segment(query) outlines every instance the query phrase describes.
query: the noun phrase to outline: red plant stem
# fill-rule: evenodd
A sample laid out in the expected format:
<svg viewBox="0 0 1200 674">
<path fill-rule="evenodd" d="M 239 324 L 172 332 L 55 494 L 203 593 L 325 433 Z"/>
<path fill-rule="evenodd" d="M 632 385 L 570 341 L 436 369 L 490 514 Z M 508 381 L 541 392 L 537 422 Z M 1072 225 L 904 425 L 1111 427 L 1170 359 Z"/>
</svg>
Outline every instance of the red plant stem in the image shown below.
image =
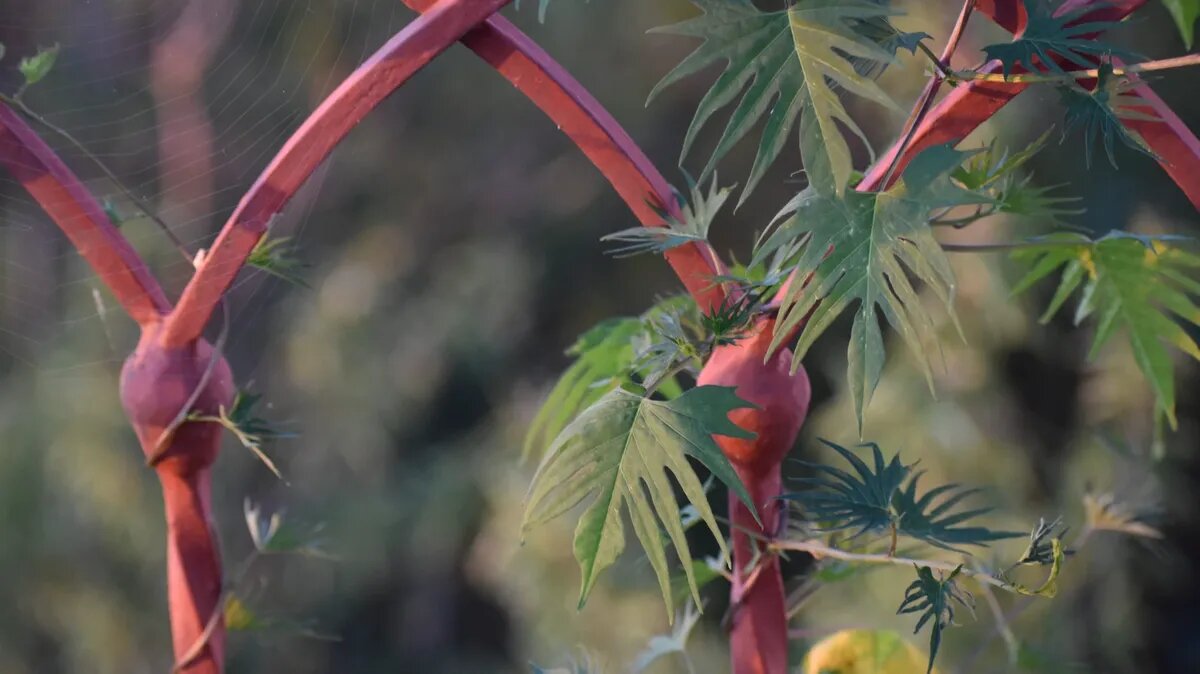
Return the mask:
<svg viewBox="0 0 1200 674">
<path fill-rule="evenodd" d="M 976 0 L 964 0 L 962 8 L 938 60 L 940 68 L 933 73 L 906 123 L 902 129 L 901 138 L 895 154 L 902 155 L 904 149 L 911 141 L 916 128 L 928 112 L 945 78 L 942 71 L 949 68 L 953 55 L 957 48 L 972 13 L 976 5 Z M 897 166 L 893 163 L 889 165 L 882 184 L 889 184 Z"/>
<path fill-rule="evenodd" d="M 147 459 L 152 462 L 162 485 L 167 521 L 168 601 L 177 670 L 189 674 L 219 674 L 223 671 L 224 627 L 221 621 L 222 572 L 218 545 L 210 507 L 210 471 L 219 451 L 223 428 L 213 423 L 178 423 L 180 410 L 186 409 L 212 416 L 231 403 L 234 389 L 232 375 L 226 361 L 205 340 L 194 341 L 180 348 L 162 348 L 158 325 L 144 330 L 138 346 L 122 367 L 120 387 L 121 400 Z"/>
<path fill-rule="evenodd" d="M 435 6 L 404 28 L 349 76 L 296 131 L 244 197 L 222 230 L 205 260 L 186 287 L 176 308 L 166 319 L 161 343 L 168 348 L 185 344 L 199 336 L 217 305 L 272 220 L 343 138 L 378 104 L 471 28 L 512 0 L 439 0 Z"/>
<path fill-rule="evenodd" d="M 963 139 L 1030 85 L 1022 83 L 1005 83 L 972 81 L 958 86 L 944 98 L 922 119 L 906 142 L 897 142 L 869 168 L 857 189 L 865 191 L 886 188 L 885 179 L 890 174 L 899 175 L 912 158 L 929 147 Z M 1100 5 L 1085 17 L 1084 21 L 1119 20 L 1145 4 L 1146 0 L 1120 0 L 1097 2 L 1093 0 L 1068 0 L 1058 11 L 1068 11 L 1089 4 Z M 992 18 L 1002 26 L 1019 34 L 1025 27 L 1025 15 L 1022 0 L 993 0 L 976 3 L 978 11 Z M 1001 70 L 997 62 L 982 67 L 981 72 L 993 73 Z"/>
<path fill-rule="evenodd" d="M 717 436 L 717 441 L 749 491 L 762 523 L 734 496 L 729 499 L 734 572 L 731 600 L 731 653 L 733 674 L 786 674 L 788 647 L 786 600 L 778 559 L 758 553 L 759 540 L 776 536 L 781 528 L 781 463 L 793 445 L 806 416 L 810 397 L 809 381 L 803 368 L 791 374 L 791 352 L 782 348 L 769 360 L 765 360 L 774 327 L 774 319 L 764 318 L 755 327 L 755 332 L 735 344 L 717 347 L 699 375 L 697 385 L 734 386 L 739 397 L 757 405 L 757 409 L 739 409 L 730 414 L 731 421 L 757 434 L 751 441 Z M 756 560 L 761 566 L 749 568 Z"/>
<path fill-rule="evenodd" d="M 157 281 L 123 235 L 116 229 L 94 197 L 58 156 L 16 111 L 0 101 L 0 161 L 42 207 L 111 291 L 118 302 L 138 324 L 144 326 L 157 321 L 170 310 L 170 305 Z"/>
<path fill-rule="evenodd" d="M 649 227 L 664 226 L 664 222 L 651 204 L 678 216 L 678 210 L 668 183 L 629 135 L 603 106 L 557 62 L 530 38 L 504 17 L 494 15 L 462 37 L 463 44 L 492 66 L 545 113 L 569 137 L 603 174 L 642 224 Z M 725 289 L 711 282 L 712 275 L 724 273 L 724 265 L 708 243 L 697 242 L 666 251 L 666 259 L 704 312 L 726 300 Z M 434 4 L 434 0 L 403 0 L 410 8 L 424 13 Z"/>
<path fill-rule="evenodd" d="M 1200 211 L 1200 140 L 1168 105 L 1146 84 L 1140 83 L 1132 90 L 1141 100 L 1137 107 L 1146 106 L 1157 119 L 1152 120 L 1136 119 L 1123 119 L 1123 124 L 1140 135 L 1157 156 L 1167 173 L 1185 193 L 1195 208 Z M 1113 65 L 1118 68 L 1122 65 L 1119 59 L 1113 58 Z M 1135 76 L 1130 76 L 1131 81 L 1141 81 Z"/>
<path fill-rule="evenodd" d="M 158 471 L 162 486 L 168 529 L 167 539 L 168 593 L 175 659 L 179 672 L 187 674 L 219 674 L 223 671 L 225 632 L 220 601 L 222 594 L 222 575 L 221 562 L 214 528 L 211 524 L 211 473 L 208 468 L 189 475 L 181 475 L 168 470 Z M 218 621 L 210 630 L 208 626 L 212 619 Z"/>
</svg>

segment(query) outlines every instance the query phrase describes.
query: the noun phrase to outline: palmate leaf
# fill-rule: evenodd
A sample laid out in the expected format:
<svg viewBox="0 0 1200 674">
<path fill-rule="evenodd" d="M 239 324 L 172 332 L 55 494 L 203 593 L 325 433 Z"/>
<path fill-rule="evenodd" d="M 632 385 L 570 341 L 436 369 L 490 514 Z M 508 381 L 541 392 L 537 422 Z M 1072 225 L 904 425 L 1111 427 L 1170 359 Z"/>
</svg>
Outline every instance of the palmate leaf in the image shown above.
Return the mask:
<svg viewBox="0 0 1200 674">
<path fill-rule="evenodd" d="M 583 410 L 596 401 L 612 388 L 627 380 L 635 357 L 634 340 L 644 329 L 642 321 L 636 318 L 615 318 L 603 321 L 587 331 L 567 350 L 567 354 L 577 356 L 577 360 L 563 373 L 531 423 L 526 435 L 522 453 L 524 459 L 539 454 Z"/>
<path fill-rule="evenodd" d="M 783 498 L 799 503 L 804 509 L 808 518 L 825 524 L 825 531 L 857 529 L 853 536 L 887 530 L 895 520 L 892 509 L 893 499 L 911 469 L 900 463 L 898 454 L 887 463 L 879 447 L 872 443 L 862 445 L 872 449 L 874 464 L 873 469 L 849 450 L 822 438 L 822 443 L 838 452 L 853 467 L 855 475 L 832 466 L 804 462 L 824 475 L 818 477 L 797 479 L 799 483 L 814 487 L 805 491 L 784 494 Z"/>
<path fill-rule="evenodd" d="M 830 83 L 893 108 L 895 104 L 862 70 L 863 61 L 891 63 L 897 44 L 889 45 L 892 51 L 855 32 L 850 23 L 888 17 L 892 10 L 875 3 L 862 1 L 802 0 L 789 10 L 763 12 L 750 0 L 692 0 L 704 13 L 698 17 L 654 31 L 704 39 L 703 43 L 663 78 L 650 93 L 650 100 L 672 83 L 722 61 L 726 67 L 699 103 L 685 137 L 681 159 L 687 156 L 700 131 L 718 110 L 738 101 L 723 132 L 699 177 L 703 180 L 738 141 L 745 137 L 763 116 L 767 116 L 751 172 L 738 203 L 744 202 L 780 153 L 802 108 L 819 117 L 821 126 L 830 134 L 827 151 L 844 185 L 850 174 L 848 146 L 833 122 L 840 119 L 851 130 L 862 135 L 837 98 Z"/>
<path fill-rule="evenodd" d="M 822 464 L 808 464 L 822 475 L 797 481 L 812 488 L 804 491 L 784 494 L 783 498 L 799 503 L 808 518 L 822 523 L 825 531 L 857 530 L 851 537 L 893 530 L 897 534 L 947 550 L 962 551 L 957 546 L 968 545 L 983 546 L 993 541 L 1022 536 L 1021 533 L 991 530 L 980 526 L 960 526 L 965 522 L 990 512 L 991 507 L 959 512 L 952 511 L 965 499 L 979 491 L 951 484 L 939 486 L 919 495 L 918 484 L 923 472 L 912 473 L 911 466 L 902 465 L 898 454 L 886 462 L 880 448 L 874 443 L 864 444 L 872 450 L 873 468 L 846 448 L 822 439 L 823 443 L 833 449 L 852 465 L 853 473 Z"/>
<path fill-rule="evenodd" d="M 1011 42 L 989 45 L 982 48 L 987 58 L 1000 60 L 1006 78 L 1018 64 L 1031 72 L 1046 70 L 1057 73 L 1066 73 L 1058 61 L 1062 60 L 1084 69 L 1092 69 L 1101 57 L 1114 56 L 1129 60 L 1141 59 L 1137 54 L 1094 38 L 1094 34 L 1105 32 L 1115 26 L 1115 21 L 1081 21 L 1090 13 L 1095 11 L 1097 3 L 1085 3 L 1075 9 L 1058 13 L 1059 4 L 1048 0 L 1023 0 L 1028 19 L 1024 31 Z"/>
<path fill-rule="evenodd" d="M 956 585 L 955 579 L 962 570 L 961 565 L 947 576 L 941 578 L 935 577 L 933 571 L 927 567 L 917 567 L 918 577 L 907 588 L 897 614 L 919 613 L 920 617 L 914 630 L 914 634 L 919 633 L 926 623 L 930 623 L 930 644 L 927 674 L 933 671 L 933 666 L 941 643 L 942 629 L 954 623 L 955 603 L 973 612 L 969 599 L 970 595 Z"/>
<path fill-rule="evenodd" d="M 1096 86 L 1090 91 L 1075 83 L 1059 88 L 1065 108 L 1064 138 L 1077 126 L 1083 129 L 1085 148 L 1085 165 L 1090 167 L 1093 147 L 1098 138 L 1102 143 L 1110 164 L 1115 168 L 1114 141 L 1119 139 L 1124 145 L 1156 159 L 1156 155 L 1141 136 L 1125 124 L 1122 120 L 1143 120 L 1152 121 L 1158 119 L 1146 106 L 1144 101 L 1132 93 L 1135 84 L 1128 79 L 1114 76 L 1111 64 L 1101 64 Z"/>
<path fill-rule="evenodd" d="M 1165 414 L 1173 429 L 1176 425 L 1173 363 L 1167 346 L 1171 345 L 1200 361 L 1200 348 L 1176 320 L 1200 326 L 1200 309 L 1192 299 L 1200 294 L 1200 283 L 1194 278 L 1200 266 L 1200 255 L 1181 249 L 1178 238 L 1142 238 L 1114 232 L 1095 241 L 1074 233 L 1039 238 L 1040 245 L 1016 252 L 1015 257 L 1029 266 L 1029 271 L 1014 288 L 1014 294 L 1025 291 L 1039 280 L 1061 269 L 1061 282 L 1040 321 L 1048 322 L 1074 292 L 1082 286 L 1083 290 L 1074 318 L 1076 326 L 1092 315 L 1097 316 L 1097 326 L 1089 357 L 1094 357 L 1119 329 L 1124 329 L 1129 339 L 1134 358 L 1155 392 L 1157 410 Z"/>
<path fill-rule="evenodd" d="M 864 410 L 879 380 L 886 356 L 877 312 L 881 312 L 892 327 L 899 332 L 918 360 L 932 389 L 932 371 L 923 344 L 933 338 L 934 324 L 909 276 L 910 272 L 932 290 L 953 318 L 954 276 L 947 258 L 934 237 L 929 223 L 930 211 L 957 205 L 991 203 L 991 197 L 965 189 L 950 180 L 948 174 L 969 155 L 946 145 L 932 147 L 914 158 L 897 184 L 881 194 L 850 191 L 840 197 L 829 190 L 831 184 L 815 174 L 808 187 L 786 206 L 755 250 L 756 262 L 775 252 L 807 241 L 796 257 L 794 267 L 799 278 L 813 277 L 809 284 L 793 283 L 782 300 L 772 351 L 780 347 L 794 329 L 800 329 L 792 365 L 796 368 L 811 345 L 841 314 L 857 302 L 848 351 L 848 378 L 861 432 Z M 819 169 L 809 161 L 810 174 Z"/>
<path fill-rule="evenodd" d="M 977 508 L 962 512 L 952 512 L 953 508 L 970 496 L 979 493 L 979 489 L 967 489 L 953 484 L 943 485 L 933 488 L 918 497 L 918 483 L 924 472 L 918 472 L 913 474 L 905 488 L 896 492 L 893 499 L 893 508 L 896 514 L 898 531 L 903 535 L 919 540 L 936 547 L 953 551 L 962 551 L 956 546 L 969 545 L 982 546 L 994 541 L 1023 536 L 1020 532 L 996 531 L 980 526 L 961 526 L 962 523 L 991 512 L 993 508 L 989 507 Z M 935 505 L 935 499 L 945 497 Z"/>
<path fill-rule="evenodd" d="M 732 387 L 703 386 L 691 389 L 672 401 L 655 401 L 619 388 L 611 391 L 577 417 L 556 439 L 530 485 L 522 527 L 522 531 L 560 516 L 589 497 L 593 497 L 580 518 L 575 534 L 574 551 L 582 572 L 580 603 L 582 607 L 599 574 L 614 562 L 625 546 L 623 511 L 627 509 L 635 532 L 657 577 L 670 616 L 672 605 L 668 564 L 659 528 L 665 528 L 687 575 L 694 600 L 699 602 L 698 590 L 692 574 L 692 561 L 668 473 L 673 475 L 682 492 L 716 538 L 725 557 L 728 553 L 703 487 L 687 460 L 690 456 L 703 464 L 753 511 L 748 492 L 714 440 L 713 434 L 746 439 L 755 437 L 728 419 L 730 411 L 754 406 L 736 396 Z"/>
</svg>

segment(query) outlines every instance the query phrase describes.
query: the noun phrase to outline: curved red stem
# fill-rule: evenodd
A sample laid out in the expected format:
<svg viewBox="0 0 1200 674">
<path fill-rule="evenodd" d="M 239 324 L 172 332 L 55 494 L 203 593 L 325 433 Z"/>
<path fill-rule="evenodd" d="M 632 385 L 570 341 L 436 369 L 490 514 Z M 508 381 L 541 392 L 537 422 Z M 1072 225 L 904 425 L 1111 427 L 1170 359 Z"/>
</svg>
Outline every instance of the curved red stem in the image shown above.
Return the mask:
<svg viewBox="0 0 1200 674">
<path fill-rule="evenodd" d="M 170 305 L 157 281 L 137 253 L 111 222 L 94 197 L 58 156 L 18 113 L 0 101 L 0 161 L 42 207 L 111 291 L 125 311 L 138 323 L 144 326 L 157 321 L 170 310 Z"/>
<path fill-rule="evenodd" d="M 162 338 L 165 346 L 177 346 L 195 339 L 200 334 L 215 308 L 272 220 L 329 154 L 364 117 L 390 94 L 471 28 L 512 0 L 439 0 L 434 7 L 400 31 L 347 78 L 296 131 L 246 194 L 221 231 L 206 259 L 186 287 L 174 311 L 167 317 Z"/>
<path fill-rule="evenodd" d="M 664 221 L 651 205 L 679 214 L 668 183 L 629 135 L 603 106 L 587 90 L 533 40 L 502 16 L 494 15 L 462 37 L 462 43 L 494 68 L 544 112 L 568 136 L 602 173 L 644 226 L 665 226 Z M 697 242 L 666 251 L 666 259 L 703 311 L 721 304 L 726 298 L 724 287 L 712 283 L 711 276 L 724 273 L 723 263 L 707 243 Z M 424 13 L 434 4 L 433 0 L 402 0 L 411 8 Z"/>
</svg>

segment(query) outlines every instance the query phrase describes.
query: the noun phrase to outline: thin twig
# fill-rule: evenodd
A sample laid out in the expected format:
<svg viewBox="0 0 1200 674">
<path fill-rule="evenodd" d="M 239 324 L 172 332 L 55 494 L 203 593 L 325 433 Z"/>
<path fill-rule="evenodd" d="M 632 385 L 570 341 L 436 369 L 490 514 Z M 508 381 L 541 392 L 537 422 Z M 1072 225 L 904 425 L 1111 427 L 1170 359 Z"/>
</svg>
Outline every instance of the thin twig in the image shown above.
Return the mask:
<svg viewBox="0 0 1200 674">
<path fill-rule="evenodd" d="M 1019 660 L 1020 644 L 1012 630 L 994 593 L 988 585 L 981 585 L 982 592 L 995 620 L 997 629 L 1004 639 L 1007 646 L 1010 664 L 1015 666 Z M 982 570 L 977 567 L 977 571 Z"/>
<path fill-rule="evenodd" d="M 776 541 L 769 548 L 773 550 L 789 550 L 806 552 L 818 558 L 828 558 L 860 563 L 926 567 L 947 572 L 952 572 L 959 568 L 960 564 L 934 560 L 925 560 L 903 557 L 890 556 L 886 554 L 855 553 L 831 547 L 819 542 L 811 541 Z M 988 584 L 1007 591 L 1016 592 L 1016 588 L 1007 582 L 990 574 L 964 568 L 959 573 L 982 583 Z"/>
<path fill-rule="evenodd" d="M 23 87 L 12 96 L 0 93 L 0 101 L 12 106 L 37 123 L 64 139 L 90 160 L 129 201 L 158 227 L 185 259 L 191 262 L 195 259 L 184 243 L 156 213 L 139 197 L 133 194 L 105 163 L 67 130 L 55 124 L 28 106 L 23 99 Z"/>
<path fill-rule="evenodd" d="M 1062 73 L 1039 72 L 1033 73 L 1017 73 L 1006 75 L 999 73 L 984 73 L 973 71 L 949 71 L 949 78 L 954 80 L 1008 83 L 1030 83 L 1065 82 L 1081 79 L 1094 79 L 1100 76 L 1100 69 L 1073 70 Z M 1111 75 L 1120 76 L 1175 69 L 1200 65 L 1200 52 L 1182 56 L 1162 59 L 1113 68 Z"/>
<path fill-rule="evenodd" d="M 1070 247 L 1079 246 L 1085 243 L 1081 241 L 1031 240 L 1026 241 L 987 243 L 975 244 L 962 244 L 939 242 L 942 249 L 947 252 L 956 253 L 980 253 L 1003 252 L 1032 248 L 1042 248 L 1056 246 Z"/>
</svg>

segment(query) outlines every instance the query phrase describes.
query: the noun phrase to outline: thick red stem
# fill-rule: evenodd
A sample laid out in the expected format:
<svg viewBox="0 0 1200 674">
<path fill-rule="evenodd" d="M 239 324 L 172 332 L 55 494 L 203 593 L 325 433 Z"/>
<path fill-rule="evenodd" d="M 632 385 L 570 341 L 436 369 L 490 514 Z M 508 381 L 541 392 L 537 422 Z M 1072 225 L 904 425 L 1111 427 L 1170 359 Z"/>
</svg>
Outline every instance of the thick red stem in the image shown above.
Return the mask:
<svg viewBox="0 0 1200 674">
<path fill-rule="evenodd" d="M 0 161 L 62 230 L 131 317 L 142 326 L 157 320 L 171 308 L 160 286 L 131 245 L 109 220 L 103 209 L 83 184 L 16 111 L 0 101 Z"/>
<path fill-rule="evenodd" d="M 718 436 L 717 441 L 750 492 L 762 525 L 735 496 L 730 499 L 733 547 L 734 580 L 731 598 L 732 625 L 730 639 L 733 674 L 787 674 L 788 635 L 784 588 L 777 559 L 757 553 L 760 538 L 776 536 L 782 525 L 780 465 L 794 443 L 805 418 L 811 394 L 808 378 L 803 367 L 791 374 L 791 352 L 783 348 L 764 363 L 774 327 L 773 319 L 760 320 L 753 334 L 735 344 L 717 347 L 699 376 L 698 385 L 734 386 L 738 396 L 759 407 L 732 412 L 729 419 L 757 435 L 752 441 Z"/>
<path fill-rule="evenodd" d="M 178 474 L 166 469 L 158 472 L 162 486 L 168 527 L 167 547 L 168 599 L 174 648 L 175 662 L 184 665 L 177 670 L 186 674 L 219 674 L 223 671 L 225 635 L 221 603 L 222 589 L 221 561 L 214 527 L 211 520 L 211 470 L 205 469 L 189 475 Z"/>
<path fill-rule="evenodd" d="M 761 543 L 755 537 L 772 537 L 781 516 L 781 503 L 777 498 L 782 491 L 781 466 L 777 464 L 765 474 L 759 475 L 744 474 L 739 470 L 739 475 L 747 485 L 762 520 L 771 526 L 760 526 L 749 509 L 733 494 L 728 495 L 734 563 L 734 577 L 730 596 L 732 617 L 730 646 L 734 674 L 773 674 L 787 672 L 788 659 L 786 598 L 778 556 L 761 556 Z M 761 561 L 755 569 L 745 567 L 754 560 Z"/>
<path fill-rule="evenodd" d="M 181 410 L 213 415 L 231 402 L 234 386 L 227 362 L 205 341 L 198 341 L 176 348 L 164 348 L 157 325 L 145 330 L 137 348 L 124 365 L 121 378 L 121 400 L 148 461 L 153 464 L 162 485 L 167 518 L 168 598 L 175 657 L 181 671 L 190 674 L 219 674 L 223 671 L 224 629 L 221 619 L 222 574 L 218 543 L 210 509 L 210 469 L 218 454 L 223 429 L 215 423 L 181 422 Z"/>
<path fill-rule="evenodd" d="M 165 346 L 178 346 L 194 340 L 204 328 L 217 304 L 274 218 L 330 153 L 363 118 L 396 89 L 474 26 L 512 0 L 439 0 L 435 6 L 404 28 L 349 76 L 296 131 L 244 197 L 222 230 L 205 260 L 185 289 L 175 309 L 167 319 L 162 339 Z"/>
</svg>

